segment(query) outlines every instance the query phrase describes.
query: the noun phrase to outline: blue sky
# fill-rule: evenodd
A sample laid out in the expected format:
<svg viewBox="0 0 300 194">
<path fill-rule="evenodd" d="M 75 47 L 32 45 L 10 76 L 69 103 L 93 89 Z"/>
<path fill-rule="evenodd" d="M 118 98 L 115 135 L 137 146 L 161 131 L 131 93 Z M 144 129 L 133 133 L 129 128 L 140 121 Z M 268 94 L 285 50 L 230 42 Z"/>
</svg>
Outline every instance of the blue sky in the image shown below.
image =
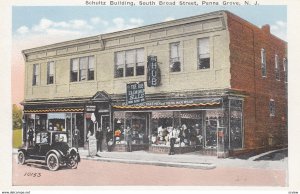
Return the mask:
<svg viewBox="0 0 300 194">
<path fill-rule="evenodd" d="M 266 24 L 270 24 L 274 34 L 286 40 L 286 29 L 287 11 L 286 6 L 269 5 L 265 6 L 141 6 L 123 6 L 119 7 L 111 6 L 41 6 L 13 6 L 13 17 L 12 28 L 14 37 L 28 33 L 37 35 L 40 34 L 44 37 L 47 33 L 50 35 L 57 32 L 62 35 L 65 33 L 70 39 L 75 38 L 98 34 L 146 25 L 173 19 L 177 19 L 185 17 L 197 15 L 217 10 L 225 9 L 230 11 L 258 26 Z"/>
</svg>

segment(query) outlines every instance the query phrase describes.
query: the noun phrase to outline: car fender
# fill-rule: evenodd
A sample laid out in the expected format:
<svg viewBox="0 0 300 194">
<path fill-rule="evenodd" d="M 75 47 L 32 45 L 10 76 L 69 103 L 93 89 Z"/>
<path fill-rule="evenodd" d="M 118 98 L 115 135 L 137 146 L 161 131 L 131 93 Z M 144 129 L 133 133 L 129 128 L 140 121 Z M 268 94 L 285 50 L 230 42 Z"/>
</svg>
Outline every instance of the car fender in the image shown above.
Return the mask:
<svg viewBox="0 0 300 194">
<path fill-rule="evenodd" d="M 63 154 L 58 150 L 57 150 L 51 149 L 53 150 L 49 150 L 46 155 L 45 160 L 46 164 L 47 163 L 47 159 L 49 154 L 53 153 L 57 155 L 59 162 L 63 161 L 62 160 Z"/>
</svg>

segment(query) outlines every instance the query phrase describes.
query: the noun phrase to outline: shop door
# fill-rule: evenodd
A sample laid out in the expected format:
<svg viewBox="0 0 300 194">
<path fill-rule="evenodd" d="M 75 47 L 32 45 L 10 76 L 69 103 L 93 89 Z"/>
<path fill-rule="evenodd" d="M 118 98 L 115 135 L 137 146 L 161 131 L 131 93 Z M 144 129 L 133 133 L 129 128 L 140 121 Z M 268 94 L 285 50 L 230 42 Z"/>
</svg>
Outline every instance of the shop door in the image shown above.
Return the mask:
<svg viewBox="0 0 300 194">
<path fill-rule="evenodd" d="M 101 115 L 101 117 L 100 124 L 103 131 L 103 137 L 102 146 L 103 150 L 107 150 L 106 140 L 107 128 L 108 127 L 110 127 L 110 120 L 109 115 Z"/>
<path fill-rule="evenodd" d="M 205 147 L 208 148 L 216 148 L 217 146 L 217 134 L 218 120 L 215 118 L 210 117 L 206 118 L 205 137 Z"/>
</svg>

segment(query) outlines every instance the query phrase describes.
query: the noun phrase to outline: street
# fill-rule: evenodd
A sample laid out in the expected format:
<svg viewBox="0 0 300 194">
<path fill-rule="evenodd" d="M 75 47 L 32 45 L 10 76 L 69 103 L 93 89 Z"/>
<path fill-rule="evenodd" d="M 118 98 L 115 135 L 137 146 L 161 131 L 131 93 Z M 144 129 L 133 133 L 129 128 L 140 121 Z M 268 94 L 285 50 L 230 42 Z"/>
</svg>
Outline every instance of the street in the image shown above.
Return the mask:
<svg viewBox="0 0 300 194">
<path fill-rule="evenodd" d="M 128 164 L 112 162 L 95 161 L 83 159 L 79 164 L 78 168 L 73 170 L 65 168 L 61 168 L 57 171 L 53 172 L 48 170 L 45 166 L 25 164 L 27 165 L 18 165 L 16 159 L 16 155 L 13 155 L 13 186 L 24 186 L 28 185 L 37 186 L 87 186 L 91 185 L 96 186 L 282 186 L 286 186 L 286 171 L 282 169 L 255 168 L 247 167 L 217 166 L 216 168 L 207 170 L 186 168 L 168 167 L 150 165 L 134 164 Z"/>
</svg>

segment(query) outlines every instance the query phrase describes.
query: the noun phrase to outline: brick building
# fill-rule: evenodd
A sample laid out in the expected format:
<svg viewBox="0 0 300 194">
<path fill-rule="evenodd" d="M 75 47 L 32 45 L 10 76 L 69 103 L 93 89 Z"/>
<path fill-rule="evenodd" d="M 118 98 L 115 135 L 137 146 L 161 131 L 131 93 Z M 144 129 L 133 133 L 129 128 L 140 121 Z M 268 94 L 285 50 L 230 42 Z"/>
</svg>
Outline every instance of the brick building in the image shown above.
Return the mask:
<svg viewBox="0 0 300 194">
<path fill-rule="evenodd" d="M 170 133 L 175 137 L 175 152 L 181 153 L 199 150 L 204 154 L 213 154 L 221 157 L 248 151 L 259 151 L 287 145 L 287 43 L 271 34 L 270 27 L 266 25 L 260 28 L 227 11 L 218 11 L 210 13 L 161 23 L 44 46 L 23 51 L 25 62 L 25 91 L 24 108 L 25 122 L 23 136 L 26 137 L 26 131 L 30 127 L 36 131 L 51 130 L 65 130 L 71 138 L 75 128 L 81 131 L 81 139 L 80 146 L 85 147 L 87 130 L 93 131 L 95 126 L 103 129 L 106 135 L 108 128 L 113 130 L 112 139 L 114 151 L 126 151 L 126 128 L 131 129 L 133 134 L 133 150 L 145 149 L 151 152 L 167 152 L 170 147 Z M 127 89 L 134 86 L 141 89 L 134 91 Z M 96 124 L 90 121 L 94 114 L 96 118 Z M 70 137 L 68 143 L 73 144 Z"/>
</svg>

